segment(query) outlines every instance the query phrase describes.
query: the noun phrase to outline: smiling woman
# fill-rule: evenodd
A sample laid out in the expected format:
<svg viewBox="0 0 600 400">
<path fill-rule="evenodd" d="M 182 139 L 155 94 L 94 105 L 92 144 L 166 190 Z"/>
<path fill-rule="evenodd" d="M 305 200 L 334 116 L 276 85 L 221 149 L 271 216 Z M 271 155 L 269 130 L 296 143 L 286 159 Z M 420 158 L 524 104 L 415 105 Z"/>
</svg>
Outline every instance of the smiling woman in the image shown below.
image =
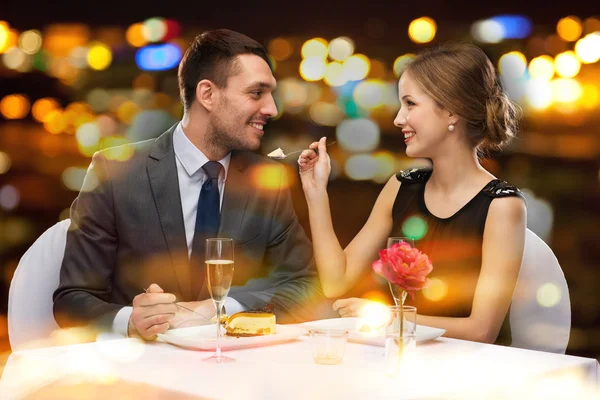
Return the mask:
<svg viewBox="0 0 600 400">
<path fill-rule="evenodd" d="M 346 248 L 342 249 L 333 229 L 326 188 L 331 168 L 324 140 L 312 144 L 299 158 L 300 174 L 308 207 L 316 261 L 325 296 L 340 297 L 359 283 L 369 270 L 389 236 L 410 236 L 418 241 L 415 246 L 429 257 L 433 263 L 432 277 L 445 289 L 442 296 L 431 296 L 431 291 L 416 293 L 414 303 L 420 312 L 419 321 L 425 325 L 445 329 L 447 336 L 470 340 L 510 344 L 511 338 L 507 314 L 523 254 L 526 214 L 522 192 L 484 170 L 479 161 L 479 152 L 507 144 L 516 132 L 516 110 L 498 83 L 494 66 L 481 49 L 469 44 L 451 44 L 423 52 L 403 70 L 398 84 L 401 107 L 394 121 L 395 126 L 402 130 L 408 157 L 429 158 L 434 168 L 405 170 L 391 177 L 381 193 L 366 224 Z M 334 308 L 343 316 L 353 316 L 365 307 L 366 300 L 352 298 L 335 301 Z M 465 242 L 475 250 L 464 257 L 447 257 L 453 247 Z M 411 229 L 415 221 L 419 221 L 421 229 Z"/>
</svg>

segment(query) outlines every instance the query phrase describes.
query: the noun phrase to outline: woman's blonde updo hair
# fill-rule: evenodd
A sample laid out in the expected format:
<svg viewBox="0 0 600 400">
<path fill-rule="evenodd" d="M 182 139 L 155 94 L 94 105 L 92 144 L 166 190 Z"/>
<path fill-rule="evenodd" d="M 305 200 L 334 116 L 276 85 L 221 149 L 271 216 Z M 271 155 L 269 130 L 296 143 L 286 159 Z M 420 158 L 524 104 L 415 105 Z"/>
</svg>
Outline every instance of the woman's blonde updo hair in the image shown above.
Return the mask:
<svg viewBox="0 0 600 400">
<path fill-rule="evenodd" d="M 424 51 L 411 63 L 405 69 L 410 75 L 439 106 L 450 111 L 466 122 L 468 137 L 474 147 L 481 151 L 499 149 L 510 142 L 517 132 L 520 110 L 507 96 L 500 85 L 493 64 L 483 51 L 477 46 L 465 43 L 452 43 Z"/>
</svg>

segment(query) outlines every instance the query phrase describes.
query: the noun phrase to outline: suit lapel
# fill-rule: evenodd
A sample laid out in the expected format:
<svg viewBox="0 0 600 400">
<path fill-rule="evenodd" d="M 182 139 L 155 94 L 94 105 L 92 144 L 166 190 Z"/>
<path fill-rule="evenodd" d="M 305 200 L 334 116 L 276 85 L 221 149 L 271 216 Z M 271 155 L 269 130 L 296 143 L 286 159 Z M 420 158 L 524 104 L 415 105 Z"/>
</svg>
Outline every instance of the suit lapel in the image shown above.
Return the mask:
<svg viewBox="0 0 600 400">
<path fill-rule="evenodd" d="M 187 246 L 177 171 L 175 155 L 173 148 L 173 137 L 174 127 L 173 127 L 157 139 L 149 155 L 147 170 L 151 188 L 163 232 L 167 245 L 181 294 L 185 300 L 191 300 L 191 281 L 189 261 L 187 257 Z"/>
</svg>

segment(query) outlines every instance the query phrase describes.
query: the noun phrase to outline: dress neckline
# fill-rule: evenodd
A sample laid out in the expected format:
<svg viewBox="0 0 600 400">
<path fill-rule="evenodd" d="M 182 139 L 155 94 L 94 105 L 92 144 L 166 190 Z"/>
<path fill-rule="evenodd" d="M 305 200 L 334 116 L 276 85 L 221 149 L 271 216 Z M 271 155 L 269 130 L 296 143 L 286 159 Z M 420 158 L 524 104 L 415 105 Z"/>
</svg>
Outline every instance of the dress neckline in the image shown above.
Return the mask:
<svg viewBox="0 0 600 400">
<path fill-rule="evenodd" d="M 421 189 L 420 198 L 421 205 L 423 209 L 427 214 L 440 221 L 450 221 L 465 210 L 476 199 L 483 194 L 486 189 L 501 180 L 496 178 L 491 180 L 485 185 L 468 201 L 460 208 L 450 216 L 445 218 L 439 217 L 432 213 L 427 206 L 424 198 L 426 184 L 428 179 L 424 182 Z"/>
</svg>

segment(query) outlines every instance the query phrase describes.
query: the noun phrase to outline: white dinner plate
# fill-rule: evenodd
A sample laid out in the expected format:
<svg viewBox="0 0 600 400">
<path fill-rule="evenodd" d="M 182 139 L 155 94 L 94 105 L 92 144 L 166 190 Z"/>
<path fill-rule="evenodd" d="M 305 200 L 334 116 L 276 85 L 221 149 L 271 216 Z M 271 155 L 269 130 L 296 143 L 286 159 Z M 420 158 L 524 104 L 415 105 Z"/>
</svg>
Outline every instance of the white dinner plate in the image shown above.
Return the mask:
<svg viewBox="0 0 600 400">
<path fill-rule="evenodd" d="M 186 348 L 209 351 L 216 349 L 216 325 L 204 325 L 200 326 L 174 329 L 169 330 L 162 334 L 158 334 L 159 339 L 171 344 Z M 276 327 L 276 333 L 271 335 L 258 336 L 252 337 L 233 337 L 222 334 L 220 344 L 221 349 L 226 350 L 265 346 L 291 341 L 303 335 L 305 330 L 297 326 L 278 325 Z"/>
<path fill-rule="evenodd" d="M 349 331 L 348 340 L 352 342 L 385 347 L 385 334 L 383 329 L 373 332 L 361 332 L 359 331 L 364 322 L 361 318 L 350 317 L 348 318 L 335 318 L 306 322 L 299 325 L 307 329 L 343 329 Z M 416 331 L 416 342 L 421 343 L 436 339 L 444 334 L 446 330 L 417 324 Z"/>
</svg>

